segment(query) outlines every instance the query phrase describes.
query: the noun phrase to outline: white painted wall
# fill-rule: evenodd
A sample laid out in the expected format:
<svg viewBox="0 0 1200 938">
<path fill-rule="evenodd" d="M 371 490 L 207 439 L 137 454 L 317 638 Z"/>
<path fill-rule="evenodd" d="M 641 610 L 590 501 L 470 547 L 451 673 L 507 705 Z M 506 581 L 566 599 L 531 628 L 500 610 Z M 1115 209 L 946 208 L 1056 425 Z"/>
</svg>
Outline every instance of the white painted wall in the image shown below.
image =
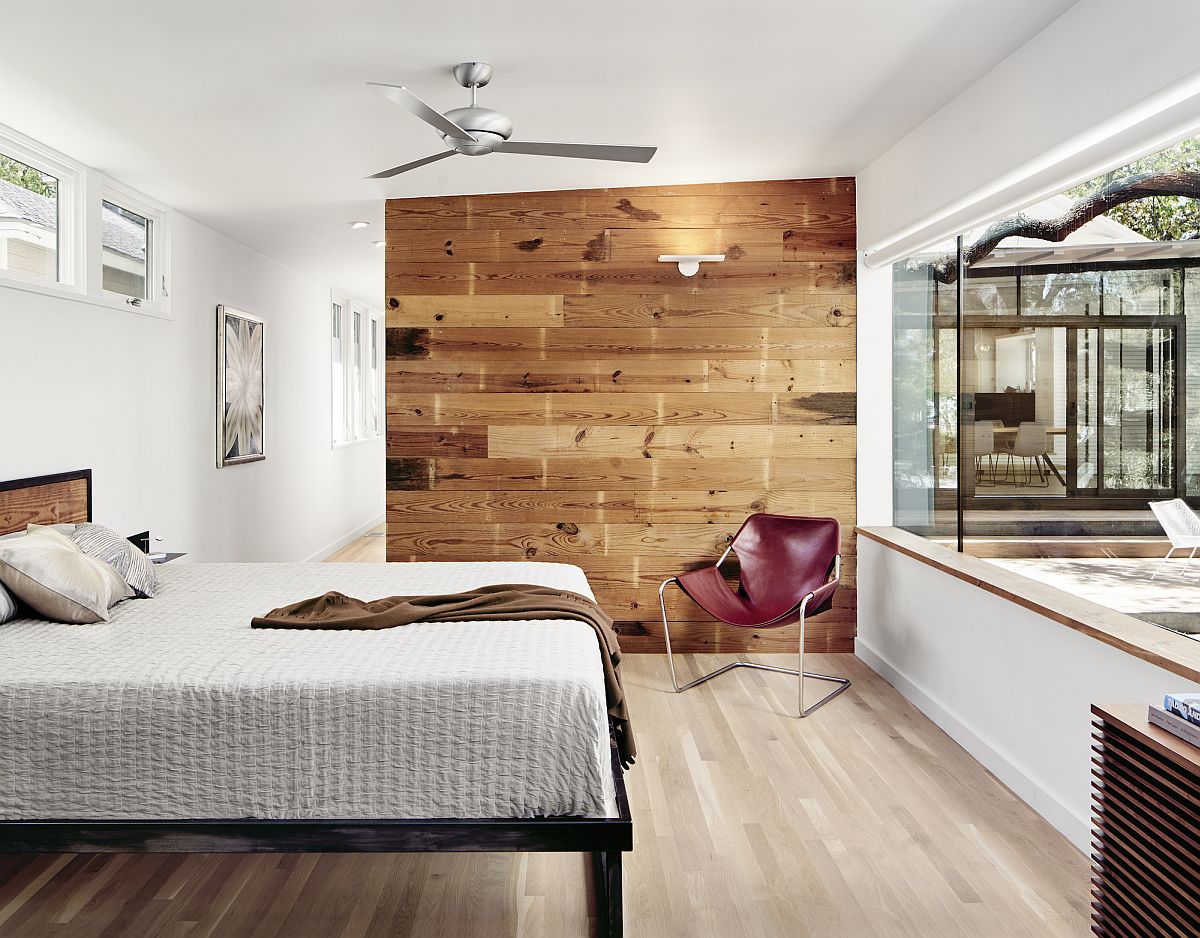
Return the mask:
<svg viewBox="0 0 1200 938">
<path fill-rule="evenodd" d="M 87 467 L 94 470 L 94 518 L 126 534 L 149 528 L 170 550 L 187 551 L 191 561 L 299 560 L 323 555 L 366 526 L 382 521 L 384 497 L 384 451 L 380 440 L 334 450 L 330 444 L 329 288 L 251 251 L 179 214 L 171 215 L 171 320 L 165 320 L 84 302 L 0 286 L 0 480 Z M 234 305 L 266 319 L 266 460 L 217 470 L 214 442 L 216 305 Z"/>
<path fill-rule="evenodd" d="M 856 653 L 1083 851 L 1089 839 L 1090 707 L 1093 703 L 1151 703 L 1171 691 L 1200 692 L 1200 686 L 868 539 L 858 539 L 859 617 Z"/>
<path fill-rule="evenodd" d="M 1190 0 L 1157 0 L 1140 21 L 1126 0 L 1080 0 L 1032 39 L 904 137 L 858 175 L 860 245 L 870 250 L 931 215 L 946 211 L 960 200 L 980 203 L 999 192 L 1001 200 L 989 204 L 988 212 L 998 213 L 1061 189 L 1069 178 L 1086 178 L 1108 165 L 1121 162 L 1132 151 L 1167 143 L 1159 135 L 1181 134 L 1200 123 L 1196 39 L 1200 23 L 1200 5 Z M 927 243 L 958 232 L 952 229 L 928 238 Z"/>
</svg>

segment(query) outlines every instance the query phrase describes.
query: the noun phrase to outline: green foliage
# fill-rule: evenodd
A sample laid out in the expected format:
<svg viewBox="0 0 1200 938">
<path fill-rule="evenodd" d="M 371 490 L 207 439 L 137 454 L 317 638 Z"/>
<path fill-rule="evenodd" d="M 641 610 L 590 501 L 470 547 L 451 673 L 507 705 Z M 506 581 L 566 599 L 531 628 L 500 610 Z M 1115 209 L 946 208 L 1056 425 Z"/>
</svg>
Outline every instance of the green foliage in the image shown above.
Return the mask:
<svg viewBox="0 0 1200 938">
<path fill-rule="evenodd" d="M 10 158 L 0 155 L 0 178 L 13 183 L 34 193 L 52 198 L 56 196 L 57 186 L 57 180 L 31 167 Z"/>
<path fill-rule="evenodd" d="M 1107 212 L 1106 216 L 1153 240 L 1170 241 L 1200 238 L 1200 200 L 1185 197 L 1157 196 L 1119 205 Z M 1200 172 L 1200 136 L 1186 140 L 1142 159 L 1118 168 L 1089 182 L 1069 190 L 1065 193 L 1077 199 L 1092 195 L 1111 183 L 1133 176 L 1149 173 Z"/>
</svg>

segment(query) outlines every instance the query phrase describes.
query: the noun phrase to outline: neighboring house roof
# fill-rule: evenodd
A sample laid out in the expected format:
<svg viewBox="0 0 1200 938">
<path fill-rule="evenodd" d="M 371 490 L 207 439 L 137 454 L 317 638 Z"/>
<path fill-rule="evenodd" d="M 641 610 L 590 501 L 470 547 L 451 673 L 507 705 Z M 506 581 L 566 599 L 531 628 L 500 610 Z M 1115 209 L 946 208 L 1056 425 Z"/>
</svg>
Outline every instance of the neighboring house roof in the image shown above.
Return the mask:
<svg viewBox="0 0 1200 938">
<path fill-rule="evenodd" d="M 57 226 L 57 207 L 54 199 L 33 192 L 6 180 L 0 179 L 0 218 L 15 218 L 52 231 Z M 145 261 L 146 235 L 145 229 L 119 213 L 105 207 L 102 214 L 102 243 L 105 248 L 136 260 Z"/>
</svg>

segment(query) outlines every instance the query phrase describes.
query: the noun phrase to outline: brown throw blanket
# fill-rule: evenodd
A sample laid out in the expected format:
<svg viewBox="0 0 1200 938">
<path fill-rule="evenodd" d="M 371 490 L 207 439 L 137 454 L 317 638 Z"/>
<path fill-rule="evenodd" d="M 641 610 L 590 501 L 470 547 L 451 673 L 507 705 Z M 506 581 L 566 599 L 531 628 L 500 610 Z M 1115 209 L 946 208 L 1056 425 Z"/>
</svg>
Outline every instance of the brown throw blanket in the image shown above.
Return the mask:
<svg viewBox="0 0 1200 938">
<path fill-rule="evenodd" d="M 541 586 L 503 584 L 452 594 L 417 596 L 393 596 L 366 602 L 335 591 L 291 604 L 252 619 L 252 628 L 353 630 L 390 628 L 420 622 L 494 621 L 568 619 L 584 622 L 592 627 L 600 644 L 608 709 L 621 762 L 626 769 L 635 762 L 636 750 L 619 669 L 622 656 L 611 618 L 592 601 L 574 592 Z"/>
</svg>

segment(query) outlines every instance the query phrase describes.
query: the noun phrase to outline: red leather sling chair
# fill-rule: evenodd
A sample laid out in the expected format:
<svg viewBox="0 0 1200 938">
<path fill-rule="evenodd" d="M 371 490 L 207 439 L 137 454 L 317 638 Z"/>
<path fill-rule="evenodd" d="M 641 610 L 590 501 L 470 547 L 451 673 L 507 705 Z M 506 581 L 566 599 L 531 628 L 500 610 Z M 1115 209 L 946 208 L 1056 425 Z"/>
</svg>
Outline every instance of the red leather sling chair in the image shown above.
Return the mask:
<svg viewBox="0 0 1200 938">
<path fill-rule="evenodd" d="M 715 565 L 669 578 L 660 585 L 660 600 L 671 678 L 676 692 L 682 692 L 736 667 L 747 667 L 793 675 L 799 679 L 799 716 L 804 717 L 851 686 L 848 679 L 804 671 L 804 640 L 806 619 L 829 609 L 840 577 L 840 525 L 834 518 L 791 516 L 757 513 L 745 521 Z M 799 667 L 792 669 L 748 661 L 735 661 L 681 686 L 677 678 L 665 604 L 665 589 L 673 582 L 691 599 L 713 617 L 735 627 L 761 629 L 799 623 Z M 804 677 L 836 684 L 835 688 L 811 706 L 805 708 Z M 736 592 L 730 589 L 719 569 L 731 551 L 736 553 L 740 566 L 740 581 Z"/>
</svg>

